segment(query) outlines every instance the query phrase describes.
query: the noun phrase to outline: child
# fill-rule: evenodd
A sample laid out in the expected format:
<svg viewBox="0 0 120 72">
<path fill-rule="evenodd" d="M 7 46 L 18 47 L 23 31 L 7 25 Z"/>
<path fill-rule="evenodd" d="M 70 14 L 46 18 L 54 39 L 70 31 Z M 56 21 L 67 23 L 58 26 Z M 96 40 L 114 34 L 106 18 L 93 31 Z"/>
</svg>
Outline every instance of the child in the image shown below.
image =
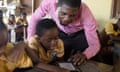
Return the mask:
<svg viewBox="0 0 120 72">
<path fill-rule="evenodd" d="M 0 72 L 13 72 L 14 69 L 18 67 L 22 68 L 26 68 L 27 67 L 32 66 L 32 62 L 31 61 L 28 57 L 24 50 L 25 44 L 22 42 L 18 44 L 14 47 L 12 44 L 8 43 L 8 31 L 6 27 L 3 23 L 0 23 Z"/>
<path fill-rule="evenodd" d="M 9 17 L 7 26 L 9 31 L 10 41 L 10 42 L 15 43 L 16 41 L 16 31 L 15 33 L 16 23 L 15 16 L 11 14 Z"/>
<path fill-rule="evenodd" d="M 106 25 L 105 30 L 106 34 L 109 35 L 110 38 L 114 45 L 114 50 L 113 48 L 114 56 L 114 72 L 120 72 L 120 67 L 119 69 L 120 65 L 120 18 L 119 18 L 116 24 L 112 24 L 112 23 Z"/>
<path fill-rule="evenodd" d="M 29 43 L 29 47 L 31 48 L 31 52 L 30 49 L 28 51 L 29 55 L 31 58 L 36 67 L 37 67 L 43 70 L 53 72 L 60 72 L 64 71 L 65 72 L 69 72 L 69 70 L 68 70 L 54 66 L 47 64 L 51 62 L 56 58 L 61 58 L 64 54 L 64 48 L 63 43 L 61 39 L 59 39 L 58 34 L 58 32 L 56 24 L 53 20 L 49 19 L 44 19 L 40 21 L 38 21 L 36 28 L 36 35 L 34 35 L 34 36 L 30 38 Z"/>
<path fill-rule="evenodd" d="M 16 19 L 15 15 L 10 14 L 12 15 L 9 16 L 8 25 L 8 29 L 10 33 L 10 42 L 14 43 L 17 42 L 24 40 L 23 39 L 23 27 L 16 24 Z"/>
<path fill-rule="evenodd" d="M 26 40 L 27 34 L 27 24 L 28 26 L 27 16 L 26 12 L 22 12 L 20 15 L 20 17 L 18 19 L 16 24 L 19 26 L 23 25 L 24 26 L 20 29 L 23 31 L 19 32 L 19 34 L 20 36 L 18 37 L 23 37 L 24 39 L 25 40 Z"/>
<path fill-rule="evenodd" d="M 27 16 L 28 15 L 24 12 L 23 11 L 20 15 L 20 16 L 17 21 L 17 25 L 21 24 L 26 25 L 28 25 Z"/>
</svg>

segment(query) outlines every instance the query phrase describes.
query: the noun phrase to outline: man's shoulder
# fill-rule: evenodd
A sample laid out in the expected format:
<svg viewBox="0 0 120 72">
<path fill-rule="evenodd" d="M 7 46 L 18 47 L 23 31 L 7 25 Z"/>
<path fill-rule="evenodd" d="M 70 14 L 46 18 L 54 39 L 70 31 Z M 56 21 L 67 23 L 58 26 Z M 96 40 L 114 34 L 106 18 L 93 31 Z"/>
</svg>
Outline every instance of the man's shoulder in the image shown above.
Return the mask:
<svg viewBox="0 0 120 72">
<path fill-rule="evenodd" d="M 43 0 L 43 4 L 44 3 L 48 4 L 46 3 L 53 4 L 58 2 L 58 0 L 51 0 L 53 1 L 49 0 Z"/>
<path fill-rule="evenodd" d="M 82 9 L 83 8 L 88 8 L 88 7 L 83 1 L 81 4 Z"/>
</svg>

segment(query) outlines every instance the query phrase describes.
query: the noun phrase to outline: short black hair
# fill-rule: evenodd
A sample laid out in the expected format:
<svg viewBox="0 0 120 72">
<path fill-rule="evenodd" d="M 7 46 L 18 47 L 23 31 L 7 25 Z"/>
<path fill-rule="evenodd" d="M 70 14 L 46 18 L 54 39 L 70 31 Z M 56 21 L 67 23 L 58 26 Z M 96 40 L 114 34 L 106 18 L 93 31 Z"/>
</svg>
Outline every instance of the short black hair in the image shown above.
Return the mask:
<svg viewBox="0 0 120 72">
<path fill-rule="evenodd" d="M 41 19 L 43 20 L 39 20 L 37 23 L 36 28 L 36 36 L 37 34 L 40 38 L 42 36 L 46 29 L 47 30 L 54 28 L 57 28 L 56 22 L 51 19 Z"/>
<path fill-rule="evenodd" d="M 58 6 L 60 6 L 64 4 L 68 5 L 68 6 L 76 8 L 80 8 L 81 2 L 81 0 L 58 0 Z"/>
</svg>

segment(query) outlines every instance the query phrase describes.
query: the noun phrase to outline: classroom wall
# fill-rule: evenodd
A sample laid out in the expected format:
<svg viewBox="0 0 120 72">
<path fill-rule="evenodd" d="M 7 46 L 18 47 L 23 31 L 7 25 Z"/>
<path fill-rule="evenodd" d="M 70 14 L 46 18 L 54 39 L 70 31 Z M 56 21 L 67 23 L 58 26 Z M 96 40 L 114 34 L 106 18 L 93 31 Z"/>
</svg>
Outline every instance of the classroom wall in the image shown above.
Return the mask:
<svg viewBox="0 0 120 72">
<path fill-rule="evenodd" d="M 88 6 L 92 12 L 96 19 L 99 25 L 99 31 L 101 31 L 107 22 L 108 24 L 109 20 L 110 22 L 111 10 L 112 5 L 111 7 L 112 4 L 112 0 L 83 0 Z"/>
</svg>

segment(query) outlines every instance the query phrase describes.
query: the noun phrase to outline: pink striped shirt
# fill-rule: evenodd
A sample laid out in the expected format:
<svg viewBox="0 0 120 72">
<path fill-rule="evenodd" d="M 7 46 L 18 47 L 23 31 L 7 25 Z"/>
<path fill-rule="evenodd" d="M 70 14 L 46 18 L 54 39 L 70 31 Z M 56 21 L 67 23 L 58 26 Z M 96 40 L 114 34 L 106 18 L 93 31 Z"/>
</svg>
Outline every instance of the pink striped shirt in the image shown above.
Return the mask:
<svg viewBox="0 0 120 72">
<path fill-rule="evenodd" d="M 96 34 L 97 26 L 98 26 L 92 14 L 87 6 L 83 3 L 82 3 L 80 7 L 80 11 L 78 15 L 77 19 L 76 19 L 71 23 L 67 26 L 64 26 L 60 24 L 57 13 L 57 1 L 59 0 L 43 0 L 39 7 L 36 10 L 32 15 L 30 22 L 28 26 L 28 39 L 35 34 L 35 29 L 37 21 L 41 19 L 47 14 L 49 14 L 52 18 L 55 22 L 56 21 L 58 28 L 64 32 L 68 34 L 69 34 L 79 31 L 83 29 L 85 30 L 85 34 L 88 42 L 89 47 L 83 52 L 84 56 L 85 54 L 88 59 L 89 59 L 94 56 L 96 55 L 96 54 L 100 49 L 100 45 L 97 33 Z"/>
</svg>

